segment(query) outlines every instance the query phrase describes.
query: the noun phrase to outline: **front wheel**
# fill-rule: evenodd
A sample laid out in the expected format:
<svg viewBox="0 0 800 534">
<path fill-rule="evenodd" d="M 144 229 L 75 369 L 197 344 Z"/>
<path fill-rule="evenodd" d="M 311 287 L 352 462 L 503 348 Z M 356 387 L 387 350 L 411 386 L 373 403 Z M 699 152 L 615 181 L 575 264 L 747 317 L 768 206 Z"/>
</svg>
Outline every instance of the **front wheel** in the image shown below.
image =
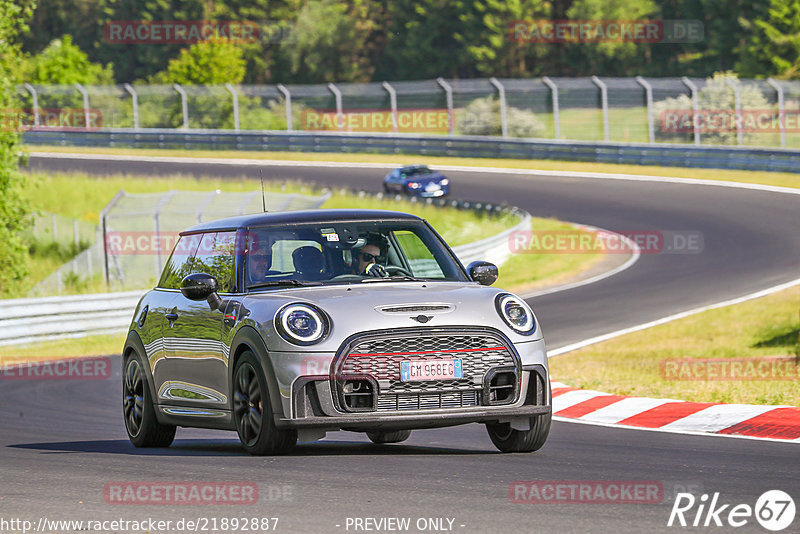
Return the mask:
<svg viewBox="0 0 800 534">
<path fill-rule="evenodd" d="M 297 436 L 296 431 L 278 429 L 274 422 L 266 380 L 260 362 L 251 351 L 243 353 L 237 363 L 234 375 L 234 416 L 237 432 L 246 451 L 253 455 L 281 454 L 289 451 L 296 444 Z"/>
<path fill-rule="evenodd" d="M 523 431 L 512 429 L 510 423 L 500 423 L 486 424 L 487 431 L 492 442 L 500 451 L 505 453 L 516 452 L 532 452 L 541 448 L 547 440 L 551 424 L 552 415 L 550 413 L 531 417 L 529 430 Z"/>
<path fill-rule="evenodd" d="M 126 429 L 130 440 L 135 447 L 167 447 L 173 442 L 177 427 L 170 425 L 162 425 L 157 421 L 151 394 L 141 362 L 138 355 L 135 351 L 130 351 L 124 360 L 123 389 L 123 412 Z"/>
<path fill-rule="evenodd" d="M 367 432 L 368 437 L 372 442 L 377 444 L 398 443 L 405 441 L 410 437 L 412 430 L 399 430 L 397 431 L 377 431 Z"/>
</svg>

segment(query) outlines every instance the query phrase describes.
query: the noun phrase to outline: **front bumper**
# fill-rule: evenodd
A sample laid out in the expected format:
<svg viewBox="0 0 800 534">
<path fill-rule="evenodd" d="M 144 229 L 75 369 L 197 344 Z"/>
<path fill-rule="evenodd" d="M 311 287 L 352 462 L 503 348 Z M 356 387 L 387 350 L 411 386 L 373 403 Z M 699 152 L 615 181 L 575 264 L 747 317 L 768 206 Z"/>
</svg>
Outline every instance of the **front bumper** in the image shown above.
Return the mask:
<svg viewBox="0 0 800 534">
<path fill-rule="evenodd" d="M 300 429 L 345 430 L 364 431 L 374 429 L 388 430 L 397 429 L 415 429 L 432 428 L 472 423 L 507 422 L 519 418 L 527 418 L 551 413 L 551 405 L 545 406 L 529 406 L 494 408 L 489 407 L 477 410 L 473 409 L 466 413 L 462 410 L 457 412 L 410 414 L 399 415 L 373 414 L 368 417 L 360 414 L 356 416 L 350 414 L 330 417 L 321 417 L 313 416 L 300 419 L 281 419 L 282 426 Z"/>
<path fill-rule="evenodd" d="M 447 392 L 443 391 L 440 403 L 432 407 L 420 400 L 418 406 L 412 409 L 399 403 L 396 409 L 387 410 L 382 406 L 364 411 L 356 411 L 343 406 L 337 380 L 332 379 L 331 373 L 337 358 L 334 354 L 271 353 L 274 367 L 280 390 L 283 412 L 275 416 L 276 425 L 286 428 L 332 430 L 343 429 L 411 429 L 441 427 L 476 422 L 503 422 L 551 413 L 548 366 L 544 341 L 539 340 L 511 345 L 517 363 L 516 372 L 519 380 L 514 399 L 501 404 L 487 401 L 485 396 L 472 404 L 450 404 L 446 403 Z M 385 398 L 386 381 L 378 380 L 379 397 Z"/>
</svg>

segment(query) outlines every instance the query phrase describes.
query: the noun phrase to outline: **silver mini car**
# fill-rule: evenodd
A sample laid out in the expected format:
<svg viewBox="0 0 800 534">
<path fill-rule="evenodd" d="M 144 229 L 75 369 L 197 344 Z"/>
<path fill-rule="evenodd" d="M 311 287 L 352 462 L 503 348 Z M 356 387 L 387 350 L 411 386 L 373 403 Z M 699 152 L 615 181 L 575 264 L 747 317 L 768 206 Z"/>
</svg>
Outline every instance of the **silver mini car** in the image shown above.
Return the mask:
<svg viewBox="0 0 800 534">
<path fill-rule="evenodd" d="M 123 351 L 123 413 L 128 436 L 136 447 L 169 447 L 177 426 L 236 430 L 247 452 L 260 455 L 287 452 L 298 441 L 321 439 L 327 431 L 365 432 L 374 443 L 394 443 L 408 439 L 411 430 L 483 422 L 493 443 L 503 452 L 527 452 L 539 449 L 547 440 L 551 419 L 551 400 L 545 342 L 532 310 L 520 297 L 488 286 L 496 280 L 497 268 L 488 262 L 474 262 L 465 269 L 443 240 L 426 221 L 408 214 L 385 211 L 314 210 L 240 216 L 197 225 L 182 232 L 156 287 L 144 296 L 136 308 Z"/>
</svg>

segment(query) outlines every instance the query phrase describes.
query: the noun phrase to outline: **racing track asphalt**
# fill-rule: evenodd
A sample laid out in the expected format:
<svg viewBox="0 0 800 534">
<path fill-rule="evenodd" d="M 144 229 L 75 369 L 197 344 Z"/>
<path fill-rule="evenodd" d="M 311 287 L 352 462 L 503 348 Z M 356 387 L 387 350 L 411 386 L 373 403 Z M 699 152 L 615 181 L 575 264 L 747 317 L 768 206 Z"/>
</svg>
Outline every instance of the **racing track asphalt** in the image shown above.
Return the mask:
<svg viewBox="0 0 800 534">
<path fill-rule="evenodd" d="M 36 382 L 0 381 L 0 509 L 3 517 L 86 519 L 121 517 L 278 516 L 282 532 L 345 532 L 346 517 L 453 517 L 456 532 L 667 532 L 673 490 L 681 485 L 720 495 L 720 503 L 751 504 L 767 489 L 783 489 L 800 504 L 800 473 L 797 444 L 653 432 L 554 422 L 548 443 L 537 454 L 505 455 L 496 453 L 483 429 L 477 425 L 415 432 L 405 444 L 379 447 L 369 444 L 361 434 L 331 433 L 325 441 L 300 445 L 290 457 L 254 458 L 242 454 L 234 434 L 180 429 L 174 446 L 166 450 L 136 450 L 128 443 L 121 420 L 119 362 L 115 359 L 112 379 L 92 382 L 46 381 Z M 454 183 L 454 197 L 515 204 L 537 216 L 550 216 L 623 232 L 661 230 L 702 232 L 704 247 L 700 254 L 645 254 L 630 269 L 594 284 L 531 299 L 552 348 L 767 288 L 797 278 L 800 264 L 800 196 L 702 185 L 447 171 Z M 233 507 L 118 506 L 104 503 L 103 486 L 110 481 L 181 481 L 247 480 L 259 483 L 262 494 L 258 505 Z M 662 482 L 667 496 L 662 504 L 514 504 L 508 498 L 509 483 L 518 480 L 638 480 Z M 35 170 L 82 170 L 97 174 L 121 173 L 161 175 L 174 173 L 229 177 L 257 175 L 253 167 L 186 162 L 170 163 L 53 159 L 33 155 L 29 164 Z M 265 179 L 305 179 L 319 184 L 379 189 L 382 169 L 279 166 L 264 166 Z M 290 486 L 290 500 L 268 500 L 270 486 Z M 740 532 L 762 531 L 752 518 Z M 788 531 L 798 531 L 799 517 Z"/>
</svg>

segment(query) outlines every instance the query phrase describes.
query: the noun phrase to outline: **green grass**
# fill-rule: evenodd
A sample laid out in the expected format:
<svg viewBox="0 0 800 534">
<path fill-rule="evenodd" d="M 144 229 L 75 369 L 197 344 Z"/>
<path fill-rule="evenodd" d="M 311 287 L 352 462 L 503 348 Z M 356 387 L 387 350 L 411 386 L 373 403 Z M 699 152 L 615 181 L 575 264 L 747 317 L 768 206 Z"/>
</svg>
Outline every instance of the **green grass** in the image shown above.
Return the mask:
<svg viewBox="0 0 800 534">
<path fill-rule="evenodd" d="M 101 178 L 79 173 L 30 173 L 27 194 L 34 209 L 97 223 L 100 211 L 121 188 L 131 193 L 165 192 L 173 189 L 193 191 L 211 191 L 219 189 L 232 192 L 252 191 L 261 188 L 258 180 L 243 178 L 239 179 L 197 178 L 181 176 L 151 177 L 112 176 Z M 468 211 L 434 206 L 419 202 L 399 201 L 368 196 L 362 197 L 336 189 L 322 208 L 369 208 L 395 210 L 413 213 L 428 220 L 452 247 L 494 235 L 516 224 L 516 217 L 506 214 L 491 216 Z M 597 258 L 590 255 L 570 257 L 562 255 L 526 255 L 514 256 L 504 268 L 500 283 L 509 288 L 526 288 L 550 278 L 565 278 L 590 267 Z M 31 253 L 31 272 L 24 285 L 2 297 L 6 298 L 21 297 L 68 259 L 61 250 L 53 251 L 46 247 L 40 247 Z M 102 292 L 106 290 L 102 278 L 98 275 L 91 280 L 79 278 L 67 280 L 64 294 Z M 264 185 L 268 191 L 317 195 L 322 192 L 298 181 L 281 182 L 269 182 Z M 534 228 L 544 230 L 571 228 L 563 223 L 550 219 L 535 219 Z"/>
<path fill-rule="evenodd" d="M 161 177 L 122 176 L 118 175 L 100 178 L 78 173 L 31 173 L 27 193 L 33 208 L 40 211 L 54 213 L 95 223 L 99 221 L 99 213 L 121 188 L 130 193 L 148 193 L 165 192 L 169 190 L 247 192 L 260 189 L 260 182 L 256 179 L 193 178 L 178 175 Z M 402 211 L 415 214 L 426 219 L 454 246 L 494 235 L 516 224 L 516 218 L 510 215 L 490 216 L 469 211 L 438 207 L 419 202 L 398 201 L 367 196 L 362 197 L 335 189 L 332 196 L 322 207 L 331 209 L 338 208 L 381 209 Z M 265 182 L 265 189 L 269 192 L 318 195 L 322 192 L 298 181 L 282 182 Z"/>
<path fill-rule="evenodd" d="M 800 188 L 800 174 L 762 171 L 699 169 L 680 167 L 666 167 L 549 160 L 438 157 L 433 156 L 336 153 L 278 152 L 187 150 L 103 148 L 48 146 L 29 146 L 28 150 L 42 152 L 85 153 L 152 156 L 278 160 L 285 161 L 319 161 L 365 163 L 380 163 L 401 165 L 416 162 L 423 162 L 429 165 L 453 165 L 483 167 L 498 167 L 547 171 L 552 170 L 561 171 L 615 173 L 729 181 Z"/>
<path fill-rule="evenodd" d="M 755 300 L 712 310 L 552 358 L 550 364 L 552 374 L 555 379 L 576 387 L 598 390 L 614 394 L 713 402 L 800 406 L 800 379 L 736 381 L 730 380 L 690 381 L 686 380 L 667 380 L 662 371 L 662 361 L 678 359 L 724 359 L 794 357 L 800 366 L 800 346 L 798 342 L 798 314 L 800 310 L 800 286 Z"/>
</svg>

